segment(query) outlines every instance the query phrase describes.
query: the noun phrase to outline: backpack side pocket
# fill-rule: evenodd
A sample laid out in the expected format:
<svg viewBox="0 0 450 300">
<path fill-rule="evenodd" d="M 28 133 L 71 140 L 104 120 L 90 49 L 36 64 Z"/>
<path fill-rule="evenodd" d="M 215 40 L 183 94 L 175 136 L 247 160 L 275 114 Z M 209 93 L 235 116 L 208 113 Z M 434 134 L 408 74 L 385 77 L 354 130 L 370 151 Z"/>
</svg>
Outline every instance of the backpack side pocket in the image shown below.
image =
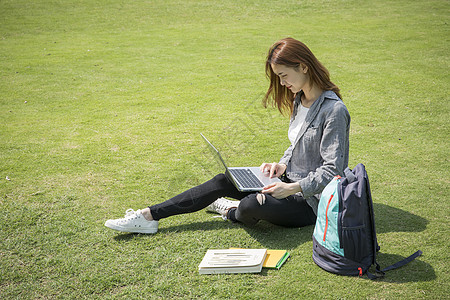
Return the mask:
<svg viewBox="0 0 450 300">
<path fill-rule="evenodd" d="M 365 225 L 359 225 L 361 226 L 347 227 L 342 227 L 342 238 L 341 242 L 344 250 L 344 256 L 356 262 L 361 262 L 368 253 L 370 253 L 370 249 L 366 242 L 367 239 Z"/>
</svg>

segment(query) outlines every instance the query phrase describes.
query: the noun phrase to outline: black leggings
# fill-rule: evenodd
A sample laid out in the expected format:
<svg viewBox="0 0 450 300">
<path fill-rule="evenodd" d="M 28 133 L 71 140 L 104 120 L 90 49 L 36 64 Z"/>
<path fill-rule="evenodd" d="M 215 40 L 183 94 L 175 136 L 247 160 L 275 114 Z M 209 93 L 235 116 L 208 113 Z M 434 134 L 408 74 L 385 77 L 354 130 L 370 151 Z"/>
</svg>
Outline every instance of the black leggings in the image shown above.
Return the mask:
<svg viewBox="0 0 450 300">
<path fill-rule="evenodd" d="M 301 227 L 315 224 L 316 216 L 313 211 L 304 198 L 296 195 L 292 195 L 286 198 L 281 199 L 277 199 L 267 194 L 242 192 L 238 191 L 231 181 L 227 178 L 225 174 L 219 174 L 210 180 L 200 185 L 190 189 L 164 202 L 149 207 L 154 220 L 158 220 L 175 215 L 194 212 L 203 209 L 220 197 L 229 197 L 241 201 L 237 209 L 231 209 L 228 216 L 231 220 L 240 222 L 249 225 L 255 224 L 260 220 L 265 220 L 273 224 L 288 227 Z"/>
</svg>

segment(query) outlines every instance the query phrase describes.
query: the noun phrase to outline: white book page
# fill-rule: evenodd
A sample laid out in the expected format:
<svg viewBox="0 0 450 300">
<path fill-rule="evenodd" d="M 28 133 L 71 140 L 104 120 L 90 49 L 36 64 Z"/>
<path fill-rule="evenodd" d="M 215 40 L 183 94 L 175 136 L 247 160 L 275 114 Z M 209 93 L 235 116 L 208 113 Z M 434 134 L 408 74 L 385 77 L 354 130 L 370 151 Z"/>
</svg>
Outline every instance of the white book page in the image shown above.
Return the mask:
<svg viewBox="0 0 450 300">
<path fill-rule="evenodd" d="M 267 250 L 265 249 L 222 249 L 218 250 L 208 250 L 198 268 L 209 268 L 232 267 L 236 267 L 255 266 L 261 264 L 264 260 Z"/>
</svg>

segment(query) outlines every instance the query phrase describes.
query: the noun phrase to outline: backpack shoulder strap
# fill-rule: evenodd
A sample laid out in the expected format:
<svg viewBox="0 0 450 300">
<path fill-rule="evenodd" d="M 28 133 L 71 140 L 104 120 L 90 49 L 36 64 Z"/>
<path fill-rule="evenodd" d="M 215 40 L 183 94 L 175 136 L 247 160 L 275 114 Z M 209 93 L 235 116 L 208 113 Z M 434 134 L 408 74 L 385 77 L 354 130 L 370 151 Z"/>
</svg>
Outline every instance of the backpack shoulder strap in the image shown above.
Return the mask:
<svg viewBox="0 0 450 300">
<path fill-rule="evenodd" d="M 376 268 L 377 274 L 373 274 L 369 272 L 366 272 L 368 278 L 372 280 L 376 279 L 381 278 L 385 275 L 385 272 L 399 268 L 407 264 L 424 253 L 420 249 L 413 254 L 408 257 L 389 266 L 381 270 L 378 264 L 376 264 Z"/>
<path fill-rule="evenodd" d="M 344 175 L 347 179 L 349 183 L 353 182 L 358 179 L 357 178 L 349 167 L 347 167 L 344 171 Z"/>
<path fill-rule="evenodd" d="M 404 259 L 383 269 L 382 272 L 390 271 L 391 270 L 396 269 L 405 265 L 421 255 L 422 255 L 423 251 L 419 250 L 415 252 L 415 253 Z"/>
</svg>

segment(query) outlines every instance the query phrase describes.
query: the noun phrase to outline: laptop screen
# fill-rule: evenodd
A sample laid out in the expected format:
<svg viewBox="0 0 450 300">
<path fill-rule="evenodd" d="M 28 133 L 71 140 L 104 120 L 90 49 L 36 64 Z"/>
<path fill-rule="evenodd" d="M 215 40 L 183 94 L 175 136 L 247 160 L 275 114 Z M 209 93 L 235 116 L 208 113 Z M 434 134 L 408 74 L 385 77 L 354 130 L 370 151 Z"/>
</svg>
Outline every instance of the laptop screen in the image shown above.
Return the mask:
<svg viewBox="0 0 450 300">
<path fill-rule="evenodd" d="M 201 135 L 203 138 L 205 143 L 215 159 L 219 165 L 223 165 L 224 168 L 225 166 L 225 170 L 228 170 L 227 166 L 225 162 L 219 152 L 209 141 L 202 133 Z"/>
</svg>

